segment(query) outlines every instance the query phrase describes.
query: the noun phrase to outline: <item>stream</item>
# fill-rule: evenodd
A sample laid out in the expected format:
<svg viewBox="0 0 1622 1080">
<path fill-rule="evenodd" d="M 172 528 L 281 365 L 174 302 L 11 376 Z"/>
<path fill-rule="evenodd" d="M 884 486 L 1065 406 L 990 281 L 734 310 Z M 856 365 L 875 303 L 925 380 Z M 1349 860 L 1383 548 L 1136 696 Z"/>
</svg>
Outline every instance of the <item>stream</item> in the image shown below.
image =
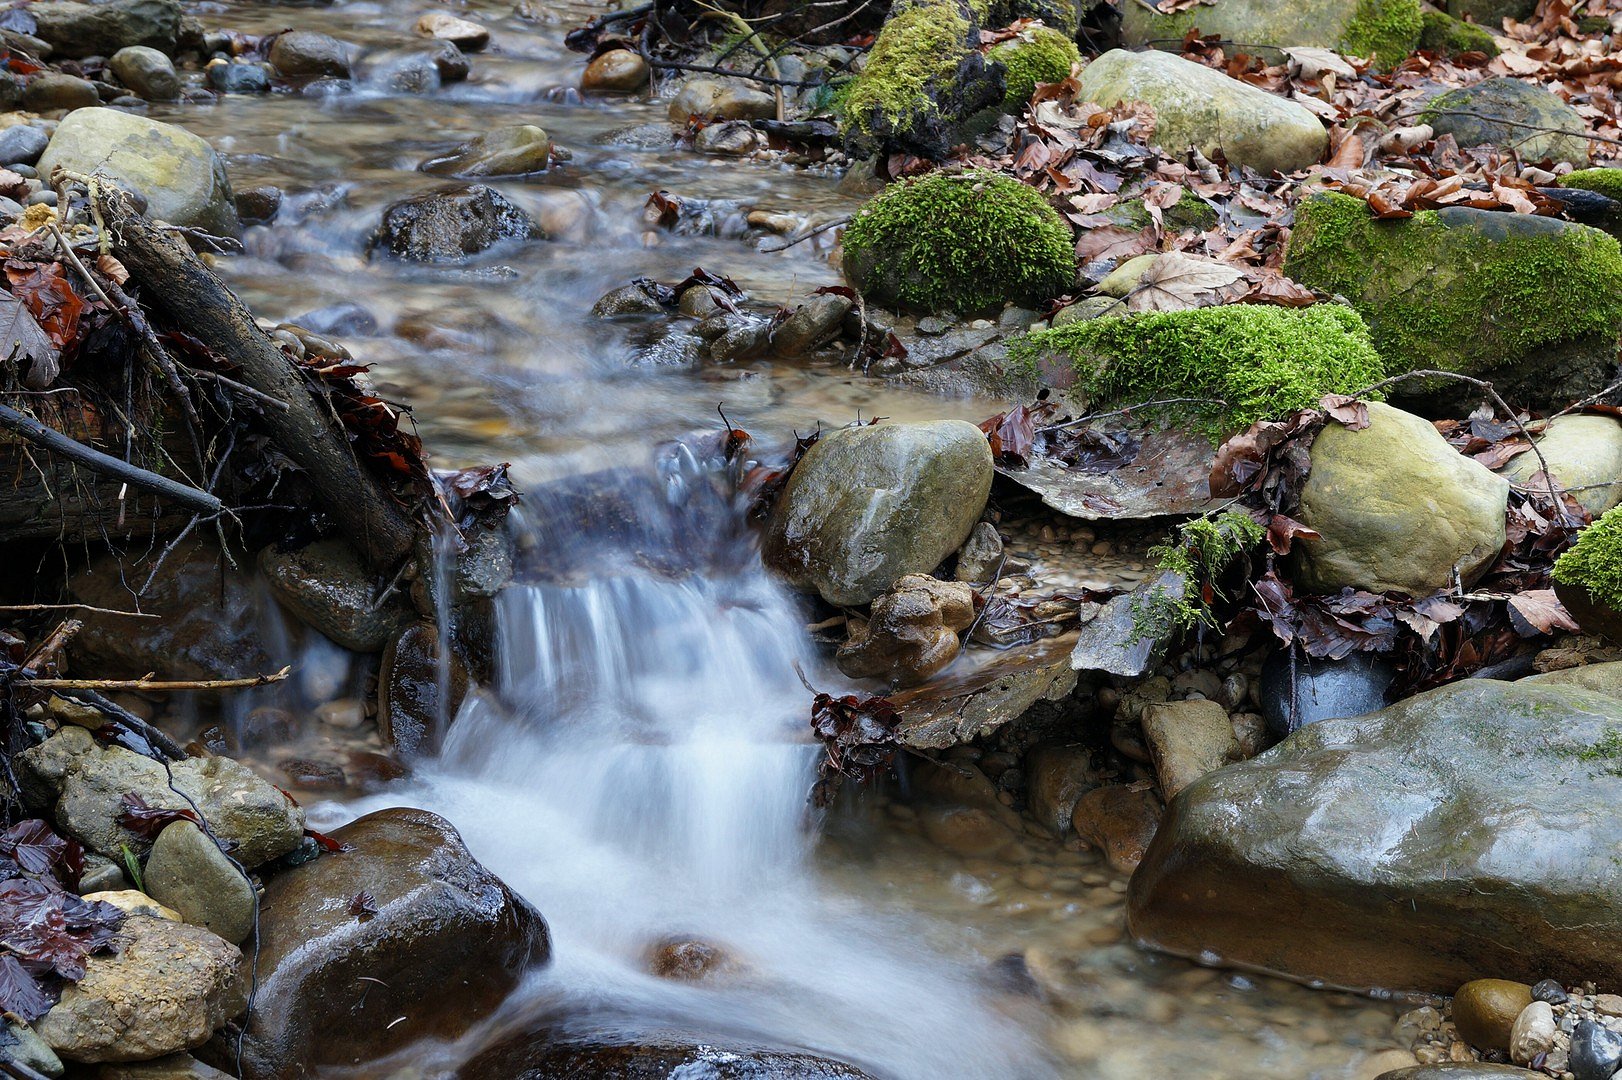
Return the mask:
<svg viewBox="0 0 1622 1080">
<path fill-rule="evenodd" d="M 1371 1054 L 1398 1046 L 1398 1005 L 1218 971 L 1139 951 L 1123 937 L 1125 880 L 1092 853 L 1027 836 L 1007 858 L 963 857 L 931 842 L 901 791 L 871 790 L 818 814 L 807 803 L 819 749 L 807 739 L 808 696 L 795 667 L 819 688 L 844 685 L 808 642 L 801 604 L 761 569 L 752 537 L 741 530 L 684 572 L 655 575 L 587 528 L 547 522 L 544 506 L 523 509 L 543 549 L 592 551 L 594 570 L 585 580 L 523 584 L 501 596 L 496 693 L 463 706 L 439 758 L 383 794 L 310 806 L 312 826 L 327 830 L 381 805 L 420 805 L 453 821 L 476 856 L 542 910 L 554 934 L 554 962 L 530 978 L 497 1017 L 456 1045 L 422 1051 L 411 1075 L 441 1075 L 508 1032 L 532 1025 L 613 1040 L 653 1032 L 826 1054 L 883 1078 L 1364 1078 Z M 764 361 L 692 367 L 650 361 L 627 330 L 588 314 L 597 296 L 640 275 L 675 282 L 697 267 L 728 275 L 759 300 L 787 301 L 840 278 L 815 243 L 766 253 L 736 239 L 674 236 L 645 224 L 642 206 L 653 189 L 799 214 L 853 210 L 833 175 L 604 141 L 611 131 L 665 119 L 665 104 L 549 93 L 577 85 L 584 58 L 563 48 L 563 33 L 598 13 L 598 6 L 547 0 L 527 22 L 496 2 L 461 9 L 494 31 L 466 82 L 421 95 L 391 94 L 377 77 L 340 96 L 230 96 L 213 105 L 153 105 L 149 115 L 196 130 L 225 155 L 236 188 L 273 183 L 288 193 L 276 224 L 247 230 L 245 255 L 216 263 L 257 314 L 277 322 L 352 303 L 375 320 L 376 331 L 333 330 L 390 398 L 410 403 L 437 468 L 509 461 L 519 490 L 610 467 L 655 467 L 655 445 L 728 420 L 768 443 L 861 417 L 984 419 L 1002 407 L 996 401 L 931 397 L 833 366 Z M 417 162 L 500 124 L 539 124 L 573 159 L 541 176 L 491 182 L 545 224 L 553 239 L 499 248 L 453 270 L 366 258 L 366 243 L 386 204 L 445 182 L 416 171 Z M 290 27 L 322 31 L 369 48 L 405 44 L 424 5 L 397 0 L 311 7 L 245 1 L 197 5 L 205 25 L 262 34 Z M 706 942 L 725 958 L 717 976 L 689 982 L 650 975 L 649 952 L 669 939 Z M 689 467 L 661 474 L 666 495 L 638 509 L 655 522 L 704 479 Z"/>
</svg>

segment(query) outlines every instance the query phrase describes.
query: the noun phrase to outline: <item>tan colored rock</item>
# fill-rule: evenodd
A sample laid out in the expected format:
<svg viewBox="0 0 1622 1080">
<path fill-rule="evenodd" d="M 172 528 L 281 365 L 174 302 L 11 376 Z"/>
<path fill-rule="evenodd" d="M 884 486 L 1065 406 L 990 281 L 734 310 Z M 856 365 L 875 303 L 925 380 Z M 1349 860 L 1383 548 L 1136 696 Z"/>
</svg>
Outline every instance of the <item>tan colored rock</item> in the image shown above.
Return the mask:
<svg viewBox="0 0 1622 1080">
<path fill-rule="evenodd" d="M 610 93 L 634 93 L 644 88 L 649 80 L 649 67 L 640 55 L 630 50 L 616 49 L 604 53 L 591 60 L 582 76 L 581 89 L 587 92 Z"/>
<path fill-rule="evenodd" d="M 1152 791 L 1132 785 L 1113 785 L 1090 790 L 1078 800 L 1072 816 L 1072 825 L 1078 836 L 1103 852 L 1110 865 L 1119 872 L 1131 874 L 1142 861 L 1145 852 L 1156 833 L 1161 815 L 1161 808 Z"/>
<path fill-rule="evenodd" d="M 1556 1033 L 1556 1022 L 1551 1005 L 1541 1001 L 1533 1001 L 1522 1009 L 1511 1028 L 1509 1046 L 1510 1059 L 1518 1064 L 1528 1065 L 1537 1057 L 1554 1049 Z"/>
<path fill-rule="evenodd" d="M 692 79 L 686 82 L 668 109 L 669 120 L 679 126 L 685 126 L 690 119 L 709 120 L 769 119 L 776 115 L 775 98 L 735 80 Z"/>
<path fill-rule="evenodd" d="M 490 42 L 490 30 L 478 23 L 442 12 L 429 12 L 419 17 L 414 28 L 416 33 L 421 36 L 451 42 L 464 51 L 474 52 L 484 49 Z"/>
<path fill-rule="evenodd" d="M 943 581 L 923 574 L 910 574 L 898 579 L 893 590 L 873 601 L 870 619 L 838 650 L 837 663 L 843 673 L 852 678 L 882 678 L 896 686 L 913 686 L 926 681 L 948 665 L 959 652 L 958 633 L 974 621 L 973 589 L 968 583 Z"/>
<path fill-rule="evenodd" d="M 1622 422 L 1607 415 L 1571 414 L 1553 418 L 1535 442 L 1558 486 L 1566 490 L 1596 518 L 1622 501 Z M 1519 454 L 1500 470 L 1500 474 L 1518 485 L 1527 486 L 1533 476 L 1543 469 L 1537 455 L 1529 451 Z M 1539 481 L 1532 490 L 1544 491 L 1543 481 Z"/>
<path fill-rule="evenodd" d="M 1142 726 L 1165 798 L 1169 801 L 1195 780 L 1237 758 L 1241 750 L 1227 712 L 1220 704 L 1209 700 L 1192 699 L 1151 706 L 1145 710 Z"/>
<path fill-rule="evenodd" d="M 103 1066 L 98 1080 L 232 1080 L 228 1074 L 201 1062 L 186 1054 L 177 1054 L 149 1061 Z"/>
<path fill-rule="evenodd" d="M 1072 816 L 1077 802 L 1089 790 L 1097 786 L 1097 777 L 1091 768 L 1092 749 L 1083 745 L 1050 745 L 1033 748 L 1025 755 L 1024 768 L 1027 781 L 1027 807 L 1031 816 L 1058 836 L 1070 833 Z"/>
<path fill-rule="evenodd" d="M 176 922 L 184 921 L 178 912 L 164 905 L 142 891 L 132 889 L 103 891 L 83 894 L 83 900 L 94 902 L 98 901 L 107 903 L 131 915 L 144 915 Z"/>
</svg>

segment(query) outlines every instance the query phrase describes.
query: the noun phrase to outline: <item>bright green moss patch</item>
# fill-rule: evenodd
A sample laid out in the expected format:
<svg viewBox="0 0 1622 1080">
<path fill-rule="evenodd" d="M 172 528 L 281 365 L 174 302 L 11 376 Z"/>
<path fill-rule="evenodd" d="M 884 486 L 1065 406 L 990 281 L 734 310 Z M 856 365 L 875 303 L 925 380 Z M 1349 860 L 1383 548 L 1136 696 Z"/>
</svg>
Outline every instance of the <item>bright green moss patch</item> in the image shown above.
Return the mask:
<svg viewBox="0 0 1622 1080">
<path fill-rule="evenodd" d="M 1554 580 L 1560 584 L 1585 588 L 1592 600 L 1622 611 L 1622 506 L 1612 509 L 1579 533 L 1575 544 L 1556 560 L 1552 573 Z"/>
<path fill-rule="evenodd" d="M 1213 599 L 1224 599 L 1219 586 L 1236 559 L 1261 541 L 1267 531 L 1243 511 L 1228 510 L 1214 518 L 1199 517 L 1178 527 L 1176 538 L 1148 550 L 1159 571 L 1180 574 L 1185 587 L 1177 594 L 1159 586 L 1133 601 L 1131 643 L 1149 638 L 1159 641 L 1200 626 L 1217 627 L 1217 619 L 1205 599 L 1208 590 Z"/>
<path fill-rule="evenodd" d="M 1015 358 L 1055 352 L 1069 357 L 1092 406 L 1128 405 L 1163 398 L 1209 397 L 1223 404 L 1182 406 L 1186 415 L 1215 438 L 1241 430 L 1257 420 L 1281 417 L 1298 409 L 1316 407 L 1323 394 L 1358 391 L 1384 378 L 1384 369 L 1358 314 L 1342 305 L 1321 304 L 1302 309 L 1240 304 L 1181 311 L 1141 314 L 1079 322 L 1033 334 L 1013 346 Z"/>
<path fill-rule="evenodd" d="M 1571 188 L 1590 190 L 1622 203 L 1622 168 L 1590 168 L 1575 171 L 1560 179 L 1560 186 Z"/>
<path fill-rule="evenodd" d="M 1479 25 L 1469 23 L 1439 11 L 1428 10 L 1422 13 L 1422 29 L 1418 47 L 1449 57 L 1472 51 L 1481 52 L 1490 57 L 1498 55 L 1499 50 L 1491 33 Z"/>
<path fill-rule="evenodd" d="M 921 0 L 890 16 L 877 36 L 867 61 L 845 100 L 845 130 L 875 137 L 874 118 L 881 115 L 896 127 L 907 127 L 919 115 L 938 111 L 929 89 L 950 80 L 967 54 L 968 23 L 955 0 Z"/>
<path fill-rule="evenodd" d="M 1079 63 L 1080 53 L 1074 41 L 1058 31 L 1039 25 L 1017 38 L 999 44 L 990 51 L 988 58 L 1005 66 L 1007 88 L 1003 104 L 1004 111 L 1015 114 L 1022 111 L 1038 84 L 1059 82 L 1068 77 L 1073 64 Z"/>
<path fill-rule="evenodd" d="M 1071 289 L 1076 276 L 1071 230 L 1040 193 L 1016 180 L 983 170 L 969 170 L 959 173 L 936 173 L 894 184 L 859 210 L 843 235 L 844 270 L 854 286 L 879 305 L 972 314 L 1009 301 L 1033 305 Z"/>
<path fill-rule="evenodd" d="M 1418 0 L 1362 0 L 1342 36 L 1340 43 L 1341 50 L 1354 55 L 1375 59 L 1382 68 L 1394 66 L 1407 56 L 1418 44 L 1423 27 L 1422 15 Z"/>
</svg>

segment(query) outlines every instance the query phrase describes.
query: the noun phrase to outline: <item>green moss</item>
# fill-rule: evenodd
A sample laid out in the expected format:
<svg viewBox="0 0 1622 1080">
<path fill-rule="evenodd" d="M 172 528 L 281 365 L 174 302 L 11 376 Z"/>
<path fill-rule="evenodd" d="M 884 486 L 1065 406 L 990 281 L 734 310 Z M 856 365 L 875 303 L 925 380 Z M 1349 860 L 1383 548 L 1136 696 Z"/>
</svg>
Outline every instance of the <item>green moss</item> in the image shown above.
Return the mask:
<svg viewBox="0 0 1622 1080">
<path fill-rule="evenodd" d="M 1159 585 L 1132 604 L 1131 641 L 1162 640 L 1201 626 L 1214 627 L 1218 624 L 1209 600 L 1224 600 L 1219 585 L 1236 559 L 1261 541 L 1267 531 L 1246 513 L 1229 509 L 1215 518 L 1198 518 L 1179 526 L 1175 538 L 1148 550 L 1159 571 L 1179 574 L 1185 586 L 1177 595 Z"/>
<path fill-rule="evenodd" d="M 1005 112 L 1019 114 L 1028 102 L 1038 84 L 1060 82 L 1069 76 L 1072 66 L 1080 61 L 1079 51 L 1074 41 L 1058 31 L 1038 25 L 1017 38 L 998 44 L 989 52 L 989 59 L 1002 64 L 1006 69 L 1006 91 L 1003 106 Z"/>
<path fill-rule="evenodd" d="M 1608 511 L 1600 518 L 1579 533 L 1575 544 L 1556 560 L 1552 573 L 1554 580 L 1560 584 L 1584 588 L 1595 601 L 1622 611 L 1622 506 Z"/>
<path fill-rule="evenodd" d="M 1315 407 L 1324 393 L 1358 391 L 1381 379 L 1385 373 L 1358 314 L 1341 305 L 1323 304 L 1301 309 L 1239 304 L 1191 310 L 1143 314 L 1073 323 L 1033 334 L 1013 346 L 1014 354 L 1057 352 L 1071 358 L 1080 384 L 1094 406 L 1126 405 L 1162 398 L 1209 397 L 1224 404 L 1182 406 L 1183 413 L 1215 438 L 1239 430 L 1260 419 L 1276 418 L 1302 408 Z"/>
<path fill-rule="evenodd" d="M 1593 191 L 1622 203 L 1622 168 L 1589 168 L 1575 171 L 1560 179 L 1560 186 Z"/>
<path fill-rule="evenodd" d="M 1502 393 L 1550 394 L 1562 389 L 1586 392 L 1575 383 L 1614 361 L 1617 333 L 1622 324 L 1622 247 L 1600 230 L 1521 215 L 1422 211 L 1406 221 L 1376 221 L 1364 201 L 1336 193 L 1312 197 L 1298 205 L 1284 273 L 1314 288 L 1344 296 L 1367 318 L 1376 347 L 1392 372 L 1426 368 L 1506 378 Z"/>
<path fill-rule="evenodd" d="M 1497 56 L 1499 51 L 1492 34 L 1479 25 L 1469 23 L 1439 11 L 1427 10 L 1422 13 L 1423 26 L 1418 47 L 1449 57 L 1472 51 L 1481 52 L 1490 57 Z"/>
<path fill-rule="evenodd" d="M 1204 232 L 1218 225 L 1218 214 L 1207 202 L 1191 190 L 1185 189 L 1178 202 L 1162 212 L 1162 219 L 1167 228 L 1174 232 Z M 1104 211 L 1104 216 L 1113 223 L 1129 229 L 1140 230 L 1152 224 L 1151 218 L 1141 198 L 1131 198 Z"/>
<path fill-rule="evenodd" d="M 1006 301 L 1036 304 L 1072 288 L 1076 275 L 1071 230 L 1040 193 L 1019 181 L 984 170 L 969 170 L 959 173 L 938 172 L 892 185 L 860 210 L 843 233 L 844 266 L 854 285 L 879 303 L 931 311 L 978 312 Z"/>
<path fill-rule="evenodd" d="M 919 115 L 938 111 L 929 93 L 931 86 L 950 79 L 967 54 L 968 23 L 955 0 L 921 0 L 891 15 L 877 36 L 865 66 L 846 97 L 845 122 L 847 135 L 852 131 L 874 137 L 873 118 L 881 115 L 897 126 L 906 126 Z"/>
<path fill-rule="evenodd" d="M 1394 66 L 1407 56 L 1419 41 L 1423 26 L 1422 13 L 1417 0 L 1362 0 L 1341 38 L 1340 48 L 1347 53 L 1376 60 L 1381 67 Z"/>
</svg>

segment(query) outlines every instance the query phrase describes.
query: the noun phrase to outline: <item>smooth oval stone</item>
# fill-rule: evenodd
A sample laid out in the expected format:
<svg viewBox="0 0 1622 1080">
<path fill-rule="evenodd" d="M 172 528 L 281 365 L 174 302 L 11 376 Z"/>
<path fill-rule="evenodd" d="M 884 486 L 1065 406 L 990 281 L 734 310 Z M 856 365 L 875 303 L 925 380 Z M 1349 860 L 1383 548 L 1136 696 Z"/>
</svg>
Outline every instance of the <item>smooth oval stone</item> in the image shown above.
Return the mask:
<svg viewBox="0 0 1622 1080">
<path fill-rule="evenodd" d="M 1385 694 L 1395 678 L 1395 671 L 1389 662 L 1371 654 L 1357 653 L 1342 660 L 1316 659 L 1299 655 L 1294 665 L 1293 681 L 1289 654 L 1282 651 L 1270 656 L 1263 667 L 1261 679 L 1261 711 L 1270 732 L 1279 739 L 1305 725 L 1332 719 L 1362 715 L 1382 709 L 1386 705 Z"/>
<path fill-rule="evenodd" d="M 1459 988 L 1453 999 L 1453 1019 L 1461 1038 L 1480 1049 L 1508 1050 L 1514 1022 L 1524 1008 L 1532 1002 L 1531 989 L 1527 984 L 1508 980 L 1482 979 L 1470 981 Z"/>
</svg>

